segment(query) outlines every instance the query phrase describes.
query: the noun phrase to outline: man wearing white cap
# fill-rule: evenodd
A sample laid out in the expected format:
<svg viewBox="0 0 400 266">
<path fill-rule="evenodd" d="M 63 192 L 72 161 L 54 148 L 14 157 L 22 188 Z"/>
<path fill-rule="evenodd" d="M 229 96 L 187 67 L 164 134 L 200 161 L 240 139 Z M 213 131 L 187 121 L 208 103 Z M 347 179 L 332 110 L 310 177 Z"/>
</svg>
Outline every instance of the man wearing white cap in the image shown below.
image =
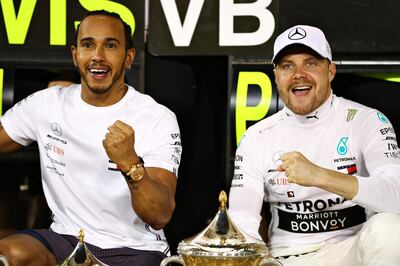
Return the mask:
<svg viewBox="0 0 400 266">
<path fill-rule="evenodd" d="M 303 25 L 299 25 L 288 29 L 278 36 L 275 42 L 273 59 L 275 79 L 280 97 L 286 106 L 279 112 L 255 124 L 246 131 L 236 152 L 235 171 L 230 192 L 230 214 L 234 222 L 245 232 L 257 238 L 261 238 L 258 231 L 261 219 L 260 212 L 264 201 L 269 202 L 272 217 L 269 223 L 269 245 L 272 255 L 285 265 L 376 265 L 400 265 L 400 253 L 398 247 L 400 243 L 400 154 L 394 130 L 389 120 L 379 111 L 334 95 L 331 88 L 331 83 L 336 73 L 336 68 L 332 60 L 331 50 L 323 32 L 319 28 Z"/>
</svg>

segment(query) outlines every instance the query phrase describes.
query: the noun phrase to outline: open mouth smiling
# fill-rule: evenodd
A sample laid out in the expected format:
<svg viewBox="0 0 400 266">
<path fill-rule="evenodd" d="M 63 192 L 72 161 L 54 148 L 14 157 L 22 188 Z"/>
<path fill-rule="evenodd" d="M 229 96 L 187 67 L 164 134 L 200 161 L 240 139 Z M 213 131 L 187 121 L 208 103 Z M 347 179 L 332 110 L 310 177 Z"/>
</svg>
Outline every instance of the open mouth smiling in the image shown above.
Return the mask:
<svg viewBox="0 0 400 266">
<path fill-rule="evenodd" d="M 106 77 L 110 70 L 107 68 L 90 68 L 88 69 L 90 74 L 90 75 L 96 79 L 102 79 Z"/>
<path fill-rule="evenodd" d="M 301 96 L 306 94 L 311 90 L 312 86 L 308 85 L 303 85 L 301 86 L 297 86 L 291 89 L 291 92 L 295 95 L 297 96 Z"/>
</svg>

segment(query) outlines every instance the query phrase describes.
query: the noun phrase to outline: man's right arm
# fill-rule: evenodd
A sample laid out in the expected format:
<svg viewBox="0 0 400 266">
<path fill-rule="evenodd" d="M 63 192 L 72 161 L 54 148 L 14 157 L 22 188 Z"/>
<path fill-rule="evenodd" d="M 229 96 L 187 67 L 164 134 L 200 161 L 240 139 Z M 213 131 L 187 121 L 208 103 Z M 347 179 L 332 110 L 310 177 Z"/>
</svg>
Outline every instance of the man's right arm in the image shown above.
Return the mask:
<svg viewBox="0 0 400 266">
<path fill-rule="evenodd" d="M 16 151 L 22 148 L 23 146 L 12 139 L 9 136 L 6 132 L 0 122 L 0 155 L 15 151 Z"/>
<path fill-rule="evenodd" d="M 261 217 L 260 213 L 263 205 L 264 191 L 263 173 L 260 170 L 263 158 L 258 152 L 257 145 L 260 146 L 255 139 L 254 135 L 247 131 L 243 137 L 237 150 L 235 156 L 235 168 L 230 190 L 229 195 L 229 213 L 236 226 L 237 226 L 244 232 L 257 239 L 262 240 L 262 238 L 259 233 Z"/>
</svg>

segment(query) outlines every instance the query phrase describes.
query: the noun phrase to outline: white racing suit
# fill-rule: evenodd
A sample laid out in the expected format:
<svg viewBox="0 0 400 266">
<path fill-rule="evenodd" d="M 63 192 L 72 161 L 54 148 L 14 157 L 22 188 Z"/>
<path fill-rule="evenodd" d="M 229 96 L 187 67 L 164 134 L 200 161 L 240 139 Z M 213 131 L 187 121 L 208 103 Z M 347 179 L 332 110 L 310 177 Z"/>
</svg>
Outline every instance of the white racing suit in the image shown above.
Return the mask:
<svg viewBox="0 0 400 266">
<path fill-rule="evenodd" d="M 383 114 L 376 110 L 331 94 L 325 103 L 315 111 L 306 116 L 298 116 L 285 107 L 277 113 L 261 121 L 249 128 L 243 137 L 236 153 L 234 174 L 230 194 L 229 208 L 232 219 L 243 231 L 259 239 L 258 229 L 261 218 L 260 211 L 264 201 L 269 202 L 272 218 L 269 224 L 269 244 L 272 254 L 277 257 L 298 255 L 284 260 L 286 266 L 291 261 L 297 261 L 292 265 L 365 265 L 368 258 L 362 259 L 363 252 L 369 252 L 367 248 L 358 246 L 357 238 L 364 223 L 377 212 L 400 213 L 400 155 L 394 130 L 390 122 Z M 281 164 L 280 157 L 284 152 L 298 151 L 314 164 L 357 177 L 359 185 L 358 194 L 351 200 L 347 200 L 340 196 L 316 187 L 305 187 L 295 184 L 290 184 L 283 172 L 276 171 L 277 166 Z M 379 224 L 384 219 L 386 228 L 391 228 L 385 223 L 389 220 L 389 224 L 394 221 L 400 226 L 399 215 L 378 215 Z M 393 244 L 400 245 L 400 228 L 386 233 L 397 235 L 398 240 Z M 347 252 L 352 248 L 358 249 L 360 254 L 352 260 L 348 257 L 357 252 Z M 328 247 L 333 247 L 328 253 L 332 255 L 327 261 L 327 256 L 320 256 Z M 398 264 L 389 261 L 386 265 L 400 265 L 400 251 L 395 259 Z M 313 257 L 302 264 L 299 260 Z M 339 249 L 339 243 L 345 246 Z M 331 261 L 337 259 L 337 263 Z"/>
</svg>

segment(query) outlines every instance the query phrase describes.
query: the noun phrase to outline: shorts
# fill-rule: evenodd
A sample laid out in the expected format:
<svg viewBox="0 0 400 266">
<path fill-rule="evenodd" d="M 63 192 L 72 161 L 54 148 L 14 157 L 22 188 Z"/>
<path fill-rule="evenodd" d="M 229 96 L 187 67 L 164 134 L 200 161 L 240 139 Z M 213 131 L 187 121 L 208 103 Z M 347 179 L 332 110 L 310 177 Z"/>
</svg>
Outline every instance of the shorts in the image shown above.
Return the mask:
<svg viewBox="0 0 400 266">
<path fill-rule="evenodd" d="M 103 249 L 91 244 L 85 242 L 85 244 L 91 253 L 102 262 L 111 266 L 129 266 L 133 265 L 138 266 L 159 266 L 161 262 L 166 256 L 163 252 L 155 251 L 139 250 L 128 248 L 117 248 Z M 56 257 L 57 263 L 60 263 L 70 255 L 78 244 L 78 238 L 68 235 L 59 234 L 47 229 L 38 229 L 34 230 L 26 230 L 18 231 L 14 234 L 26 234 L 31 236 L 38 240 Z"/>
</svg>

